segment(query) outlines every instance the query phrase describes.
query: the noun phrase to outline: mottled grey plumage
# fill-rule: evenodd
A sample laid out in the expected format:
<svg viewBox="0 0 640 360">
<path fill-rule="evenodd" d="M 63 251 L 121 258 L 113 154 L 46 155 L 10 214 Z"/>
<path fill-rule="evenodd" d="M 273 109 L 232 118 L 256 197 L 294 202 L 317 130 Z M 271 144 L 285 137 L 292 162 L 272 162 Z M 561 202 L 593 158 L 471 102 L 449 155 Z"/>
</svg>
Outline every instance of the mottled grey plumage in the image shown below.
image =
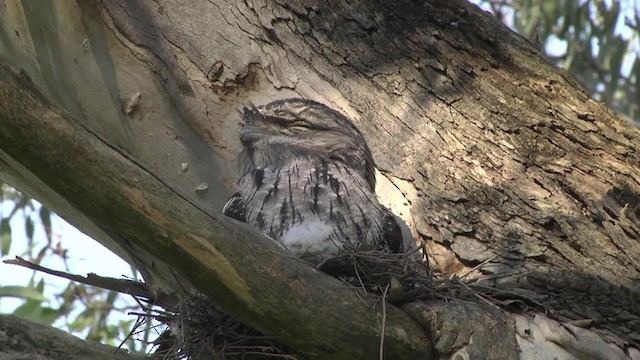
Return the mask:
<svg viewBox="0 0 640 360">
<path fill-rule="evenodd" d="M 279 241 L 296 255 L 317 262 L 336 255 L 347 246 L 353 249 L 388 249 L 395 252 L 403 251 L 402 235 L 392 213 L 378 202 L 375 193 L 375 175 L 372 155 L 361 133 L 346 116 L 320 103 L 302 99 L 285 99 L 262 106 L 244 108 L 245 125 L 240 134 L 243 150 L 241 154 L 243 174 L 239 182 L 239 191 L 226 204 L 223 211 L 225 215 L 244 221 Z"/>
</svg>

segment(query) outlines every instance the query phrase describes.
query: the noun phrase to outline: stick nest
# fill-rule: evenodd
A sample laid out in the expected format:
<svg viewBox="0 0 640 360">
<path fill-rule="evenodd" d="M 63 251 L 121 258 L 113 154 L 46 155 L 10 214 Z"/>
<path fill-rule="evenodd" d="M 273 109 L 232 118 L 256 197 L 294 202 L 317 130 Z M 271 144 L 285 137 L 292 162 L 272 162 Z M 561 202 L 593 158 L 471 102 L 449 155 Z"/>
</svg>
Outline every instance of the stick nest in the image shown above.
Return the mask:
<svg viewBox="0 0 640 360">
<path fill-rule="evenodd" d="M 176 311 L 166 312 L 158 312 L 150 317 L 167 325 L 169 329 L 154 342 L 159 346 L 153 355 L 163 359 L 304 359 L 301 355 L 279 342 L 277 338 L 265 336 L 227 315 L 217 306 L 202 295 L 196 294 L 183 302 Z M 365 293 L 377 295 L 380 301 L 386 301 L 396 305 L 421 300 L 452 297 L 459 298 L 473 298 L 472 290 L 461 282 L 454 282 L 436 279 L 430 272 L 426 260 L 420 251 L 402 254 L 395 254 L 379 251 L 358 251 L 347 248 L 342 255 L 323 262 L 317 267 L 322 271 L 341 280 L 353 288 L 359 294 Z"/>
<path fill-rule="evenodd" d="M 301 359 L 301 357 L 294 355 L 293 351 L 273 338 L 267 337 L 226 314 L 206 297 L 200 294 L 194 294 L 180 305 L 176 311 L 153 315 L 154 319 L 167 324 L 168 328 L 155 342 L 158 346 L 153 355 L 154 358 L 169 359 L 190 359 L 194 360 L 215 359 Z"/>
</svg>

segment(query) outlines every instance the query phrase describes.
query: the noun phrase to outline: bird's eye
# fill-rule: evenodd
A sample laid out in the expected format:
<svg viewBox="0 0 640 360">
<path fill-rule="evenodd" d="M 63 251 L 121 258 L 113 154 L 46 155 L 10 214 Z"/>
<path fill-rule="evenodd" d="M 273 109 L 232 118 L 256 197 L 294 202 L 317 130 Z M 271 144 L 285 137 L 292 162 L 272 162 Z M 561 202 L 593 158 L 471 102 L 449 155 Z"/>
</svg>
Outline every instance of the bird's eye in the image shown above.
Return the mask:
<svg viewBox="0 0 640 360">
<path fill-rule="evenodd" d="M 306 122 L 302 120 L 296 120 L 289 123 L 289 126 L 305 126 L 306 124 Z"/>
<path fill-rule="evenodd" d="M 301 130 L 307 129 L 308 127 L 306 122 L 298 120 L 297 120 L 288 124 L 288 128 L 292 129 Z"/>
</svg>

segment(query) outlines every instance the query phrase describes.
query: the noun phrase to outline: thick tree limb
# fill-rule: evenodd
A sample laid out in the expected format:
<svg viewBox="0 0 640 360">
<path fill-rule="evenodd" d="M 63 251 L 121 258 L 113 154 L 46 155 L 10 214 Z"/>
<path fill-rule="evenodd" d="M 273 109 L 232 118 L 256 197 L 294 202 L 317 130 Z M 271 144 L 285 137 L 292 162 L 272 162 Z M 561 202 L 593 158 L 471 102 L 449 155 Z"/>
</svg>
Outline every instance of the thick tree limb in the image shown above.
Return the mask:
<svg viewBox="0 0 640 360">
<path fill-rule="evenodd" d="M 199 209 L 121 151 L 107 143 L 53 106 L 23 78 L 4 66 L 0 70 L 0 131 L 1 157 L 5 162 L 22 164 L 40 179 L 47 179 L 48 185 L 103 228 L 116 229 L 125 247 L 135 246 L 144 250 L 185 277 L 200 291 L 214 300 L 229 314 L 267 334 L 278 337 L 297 350 L 316 357 L 333 358 L 373 358 L 378 356 L 382 309 L 372 301 L 362 302 L 352 289 L 345 289 L 341 283 L 288 256 L 273 242 L 242 223 L 234 222 L 217 214 L 208 214 Z M 421 328 L 397 308 L 386 306 L 385 354 L 390 358 L 404 358 L 427 357 L 431 355 L 430 341 Z"/>
<path fill-rule="evenodd" d="M 117 348 L 97 343 L 86 342 L 62 330 L 36 323 L 12 315 L 0 315 L 0 359 L 57 360 L 55 359 L 84 360 L 88 359 L 97 360 L 141 360 L 146 356 L 129 354 L 124 350 L 118 350 Z"/>
</svg>

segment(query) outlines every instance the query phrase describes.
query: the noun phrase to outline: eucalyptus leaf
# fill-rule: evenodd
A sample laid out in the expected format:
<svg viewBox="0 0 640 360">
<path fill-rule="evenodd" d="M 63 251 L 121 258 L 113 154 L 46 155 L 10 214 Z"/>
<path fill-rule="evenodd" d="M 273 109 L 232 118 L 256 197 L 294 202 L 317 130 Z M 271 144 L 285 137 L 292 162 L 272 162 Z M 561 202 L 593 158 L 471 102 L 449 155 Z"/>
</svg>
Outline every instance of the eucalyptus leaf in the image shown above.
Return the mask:
<svg viewBox="0 0 640 360">
<path fill-rule="evenodd" d="M 10 250 L 11 245 L 12 235 L 11 237 L 12 232 L 10 223 L 9 218 L 3 218 L 0 222 L 0 256 L 4 256 L 8 254 Z"/>
<path fill-rule="evenodd" d="M 12 286 L 4 286 L 0 287 L 0 297 L 14 297 L 32 300 L 35 301 L 46 301 L 49 299 L 40 292 L 32 287 L 24 286 Z"/>
</svg>

